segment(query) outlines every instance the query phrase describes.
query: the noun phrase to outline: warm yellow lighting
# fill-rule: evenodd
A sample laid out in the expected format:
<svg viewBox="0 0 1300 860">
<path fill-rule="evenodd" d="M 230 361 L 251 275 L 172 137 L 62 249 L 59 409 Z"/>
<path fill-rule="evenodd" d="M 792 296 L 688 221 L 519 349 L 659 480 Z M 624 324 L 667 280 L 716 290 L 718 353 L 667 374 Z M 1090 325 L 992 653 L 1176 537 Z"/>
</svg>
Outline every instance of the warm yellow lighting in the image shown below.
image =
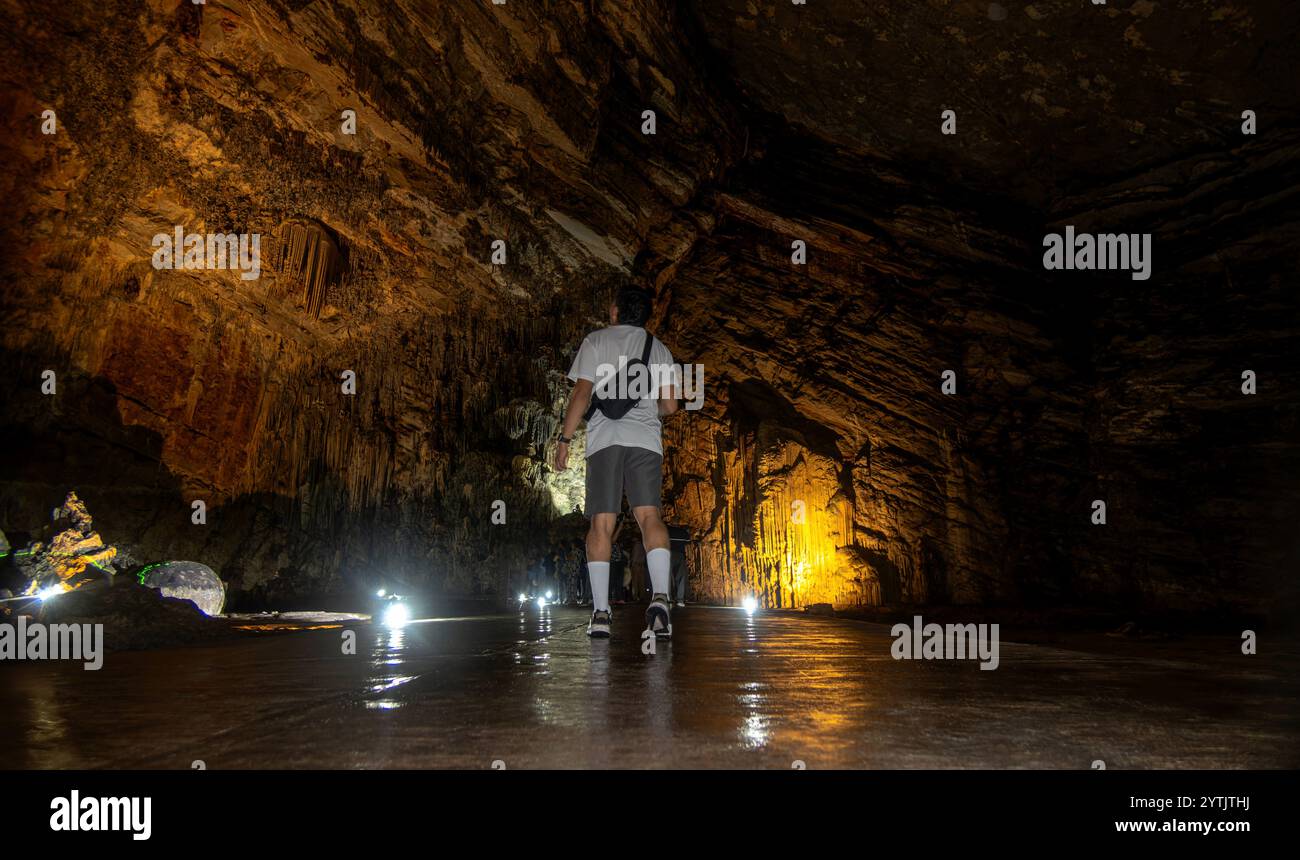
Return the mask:
<svg viewBox="0 0 1300 860">
<path fill-rule="evenodd" d="M 838 605 L 863 602 L 864 584 L 851 551 L 842 553 L 839 548 L 856 546 L 854 505 L 843 494 L 841 483 L 842 462 L 809 450 L 794 440 L 768 441 L 759 436 L 760 451 L 717 452 L 728 458 L 723 486 L 717 490 L 727 502 L 718 566 L 706 573 L 705 591 L 718 587 L 721 596 L 737 604 L 746 594 L 755 596 L 765 608 L 800 608 L 819 603 Z M 702 514 L 710 511 L 708 498 L 701 499 Z M 702 567 L 712 560 L 701 551 Z"/>
</svg>

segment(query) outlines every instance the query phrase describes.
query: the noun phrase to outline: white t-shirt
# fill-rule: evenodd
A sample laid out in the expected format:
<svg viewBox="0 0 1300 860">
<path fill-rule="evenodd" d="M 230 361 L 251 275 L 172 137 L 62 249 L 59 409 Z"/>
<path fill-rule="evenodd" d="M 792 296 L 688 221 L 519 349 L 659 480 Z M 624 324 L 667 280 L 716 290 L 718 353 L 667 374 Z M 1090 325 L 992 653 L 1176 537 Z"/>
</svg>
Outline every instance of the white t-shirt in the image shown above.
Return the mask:
<svg viewBox="0 0 1300 860">
<path fill-rule="evenodd" d="M 569 380 L 585 379 L 597 385 L 629 361 L 639 359 L 643 353 L 647 332 L 640 326 L 616 325 L 592 332 L 582 342 L 568 375 Z M 648 397 L 643 399 L 621 419 L 612 420 L 597 410 L 588 423 L 585 456 L 589 457 L 608 446 L 619 445 L 644 448 L 662 455 L 661 426 L 656 398 Z M 658 383 L 659 392 L 670 386 L 680 386 L 679 374 L 670 351 L 656 337 L 648 361 L 652 379 Z M 611 388 L 610 395 L 618 393 Z"/>
</svg>

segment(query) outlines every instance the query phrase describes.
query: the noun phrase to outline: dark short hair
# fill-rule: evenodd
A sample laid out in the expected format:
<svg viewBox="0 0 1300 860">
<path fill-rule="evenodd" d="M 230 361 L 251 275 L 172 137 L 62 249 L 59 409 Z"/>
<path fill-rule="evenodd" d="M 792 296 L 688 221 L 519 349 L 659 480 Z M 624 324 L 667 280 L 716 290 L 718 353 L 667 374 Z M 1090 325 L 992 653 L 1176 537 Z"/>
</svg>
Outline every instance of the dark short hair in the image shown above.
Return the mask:
<svg viewBox="0 0 1300 860">
<path fill-rule="evenodd" d="M 653 300 L 651 294 L 643 288 L 633 285 L 624 285 L 618 289 L 615 298 L 615 303 L 618 310 L 618 322 L 623 325 L 644 326 L 649 319 L 652 311 Z"/>
</svg>

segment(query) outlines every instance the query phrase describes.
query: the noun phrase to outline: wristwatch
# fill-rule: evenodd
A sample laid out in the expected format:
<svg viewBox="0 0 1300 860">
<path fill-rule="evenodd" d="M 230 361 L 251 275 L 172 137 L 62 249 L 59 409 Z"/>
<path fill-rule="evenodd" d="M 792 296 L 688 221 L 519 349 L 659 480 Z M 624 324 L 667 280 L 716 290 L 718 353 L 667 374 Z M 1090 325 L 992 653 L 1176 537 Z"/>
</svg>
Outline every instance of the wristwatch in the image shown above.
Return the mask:
<svg viewBox="0 0 1300 860">
<path fill-rule="evenodd" d="M 558 434 L 557 439 L 558 442 L 564 444 L 570 444 L 572 440 L 572 437 L 566 437 L 562 434 Z"/>
</svg>

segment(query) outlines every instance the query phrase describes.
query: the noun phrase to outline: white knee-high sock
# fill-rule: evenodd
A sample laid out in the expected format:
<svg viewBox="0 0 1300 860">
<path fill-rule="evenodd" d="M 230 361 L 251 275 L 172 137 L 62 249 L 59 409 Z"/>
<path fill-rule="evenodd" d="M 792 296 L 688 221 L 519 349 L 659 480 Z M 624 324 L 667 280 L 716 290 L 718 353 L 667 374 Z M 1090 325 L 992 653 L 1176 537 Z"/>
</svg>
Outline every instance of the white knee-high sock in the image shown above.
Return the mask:
<svg viewBox="0 0 1300 860">
<path fill-rule="evenodd" d="M 657 548 L 648 551 L 646 555 L 648 569 L 652 586 L 652 594 L 663 594 L 668 595 L 670 591 L 670 573 L 671 555 L 669 549 Z"/>
<path fill-rule="evenodd" d="M 609 561 L 588 561 L 587 565 L 591 587 L 594 611 L 609 611 L 609 585 L 610 565 Z"/>
</svg>

